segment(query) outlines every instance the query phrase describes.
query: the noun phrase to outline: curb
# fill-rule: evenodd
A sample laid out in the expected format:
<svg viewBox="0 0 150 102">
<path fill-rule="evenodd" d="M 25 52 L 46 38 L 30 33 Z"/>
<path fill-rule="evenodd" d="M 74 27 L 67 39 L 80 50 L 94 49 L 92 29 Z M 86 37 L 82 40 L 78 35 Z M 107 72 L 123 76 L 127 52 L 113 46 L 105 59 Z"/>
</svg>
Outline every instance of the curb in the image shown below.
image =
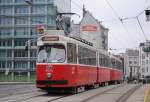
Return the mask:
<svg viewBox="0 0 150 102">
<path fill-rule="evenodd" d="M 0 82 L 0 85 L 10 85 L 23 84 L 35 84 L 35 82 Z"/>
</svg>

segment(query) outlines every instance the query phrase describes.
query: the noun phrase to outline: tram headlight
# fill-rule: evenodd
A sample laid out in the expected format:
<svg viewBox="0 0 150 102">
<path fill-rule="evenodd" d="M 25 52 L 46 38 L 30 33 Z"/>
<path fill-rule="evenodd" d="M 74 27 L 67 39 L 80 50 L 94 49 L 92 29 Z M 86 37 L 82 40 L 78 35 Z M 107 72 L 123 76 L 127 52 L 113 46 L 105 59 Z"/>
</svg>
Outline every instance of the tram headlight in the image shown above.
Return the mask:
<svg viewBox="0 0 150 102">
<path fill-rule="evenodd" d="M 47 73 L 47 78 L 51 78 L 52 76 L 52 74 L 51 73 Z"/>
</svg>

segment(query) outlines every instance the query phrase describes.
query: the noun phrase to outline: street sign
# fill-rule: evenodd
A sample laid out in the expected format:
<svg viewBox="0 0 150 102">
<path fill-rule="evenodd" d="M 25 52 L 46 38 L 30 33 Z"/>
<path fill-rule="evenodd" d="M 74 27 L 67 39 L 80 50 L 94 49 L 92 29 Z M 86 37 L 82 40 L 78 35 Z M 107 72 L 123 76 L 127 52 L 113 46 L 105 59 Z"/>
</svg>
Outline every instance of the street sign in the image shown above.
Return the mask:
<svg viewBox="0 0 150 102">
<path fill-rule="evenodd" d="M 82 31 L 88 31 L 93 32 L 97 31 L 97 26 L 93 25 L 86 25 L 82 26 Z"/>
</svg>

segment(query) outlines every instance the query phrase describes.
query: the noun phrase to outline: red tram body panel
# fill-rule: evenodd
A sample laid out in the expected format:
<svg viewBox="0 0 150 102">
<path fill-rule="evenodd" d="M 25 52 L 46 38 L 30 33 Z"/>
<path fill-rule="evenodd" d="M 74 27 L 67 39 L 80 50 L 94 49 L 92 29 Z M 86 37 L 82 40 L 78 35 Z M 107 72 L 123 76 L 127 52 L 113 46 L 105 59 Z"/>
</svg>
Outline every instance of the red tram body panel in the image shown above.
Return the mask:
<svg viewBox="0 0 150 102">
<path fill-rule="evenodd" d="M 61 87 L 59 88 L 68 87 L 72 87 L 86 85 L 91 85 L 96 83 L 97 79 L 97 71 L 96 67 L 82 66 L 76 65 L 60 64 L 51 64 L 50 66 L 51 68 L 48 72 L 47 67 L 49 65 L 43 64 L 37 64 L 37 72 L 36 70 L 37 78 L 36 76 L 37 82 L 37 86 L 38 88 L 47 87 Z M 51 76 L 53 77 L 48 79 L 46 74 L 48 73 L 49 72 L 53 75 Z"/>
<path fill-rule="evenodd" d="M 113 81 L 120 81 L 122 79 L 123 75 L 123 74 L 120 70 L 112 69 L 110 75 L 110 80 Z"/>
<path fill-rule="evenodd" d="M 105 82 L 109 82 L 110 80 L 110 70 L 111 69 L 102 67 L 98 69 L 98 82 L 100 83 Z"/>
</svg>

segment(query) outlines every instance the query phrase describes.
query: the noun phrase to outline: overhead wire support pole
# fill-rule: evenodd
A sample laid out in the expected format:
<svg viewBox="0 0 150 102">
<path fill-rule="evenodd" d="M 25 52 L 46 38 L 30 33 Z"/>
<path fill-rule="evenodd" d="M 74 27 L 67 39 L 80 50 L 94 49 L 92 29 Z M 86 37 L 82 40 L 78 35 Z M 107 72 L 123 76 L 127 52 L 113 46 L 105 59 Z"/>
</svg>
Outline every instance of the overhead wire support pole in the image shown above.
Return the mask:
<svg viewBox="0 0 150 102">
<path fill-rule="evenodd" d="M 146 9 L 150 8 L 150 5 L 148 5 L 144 10 L 139 13 L 136 17 L 138 17 L 144 13 L 145 9 Z"/>
<path fill-rule="evenodd" d="M 139 20 L 138 15 L 136 18 L 138 22 L 140 28 L 144 36 L 146 41 L 147 41 L 147 37 L 145 33 Z"/>
</svg>

